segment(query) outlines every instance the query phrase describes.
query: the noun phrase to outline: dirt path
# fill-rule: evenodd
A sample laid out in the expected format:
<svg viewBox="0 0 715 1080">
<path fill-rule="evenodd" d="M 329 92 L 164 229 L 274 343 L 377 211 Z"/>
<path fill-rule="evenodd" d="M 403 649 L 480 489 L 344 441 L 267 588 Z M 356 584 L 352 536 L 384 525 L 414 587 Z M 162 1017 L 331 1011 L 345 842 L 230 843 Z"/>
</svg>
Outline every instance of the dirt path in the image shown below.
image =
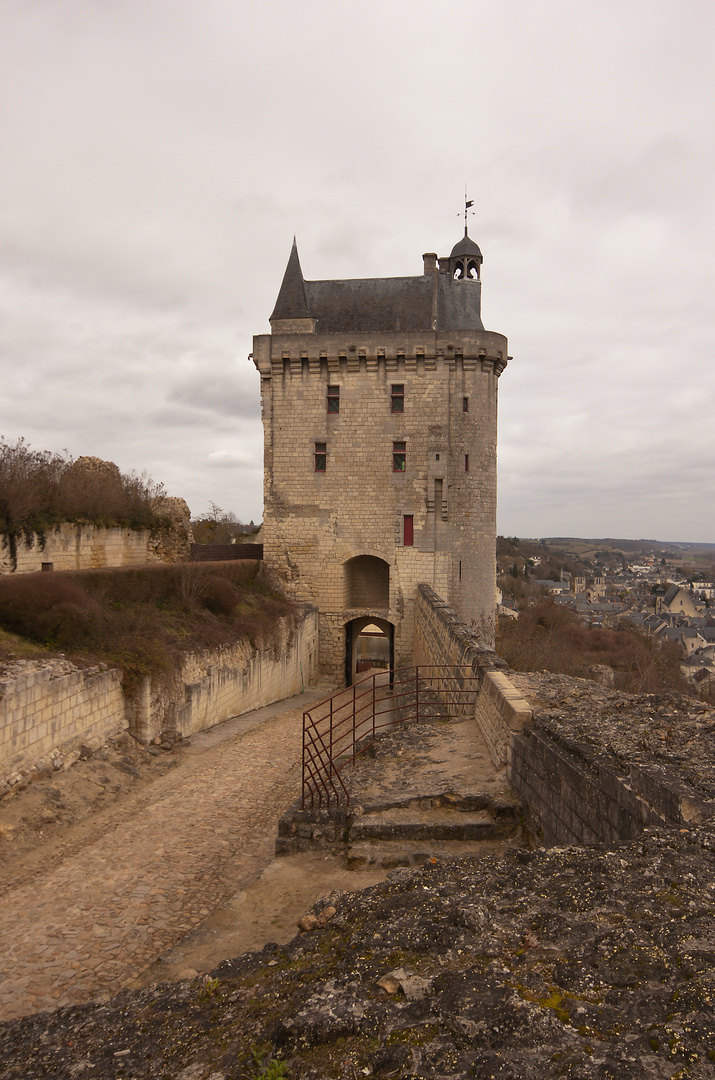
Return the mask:
<svg viewBox="0 0 715 1080">
<path fill-rule="evenodd" d="M 149 777 L 115 804 L 67 830 L 49 845 L 20 852 L 13 875 L 12 858 L 7 859 L 0 920 L 0 1017 L 5 1019 L 70 1003 L 80 1003 L 150 978 L 177 977 L 187 965 L 197 967 L 205 956 L 230 946 L 216 942 L 228 933 L 238 950 L 293 936 L 291 904 L 304 912 L 339 868 L 324 860 L 326 873 L 321 880 L 320 866 L 292 871 L 283 859 L 261 884 L 254 885 L 272 861 L 278 817 L 298 796 L 302 706 L 291 700 L 292 709 L 267 718 L 248 731 L 261 713 L 238 719 L 197 737 L 178 754 L 178 763 L 163 775 Z M 170 951 L 194 931 L 186 958 Z M 354 888 L 370 884 L 362 875 Z M 247 889 L 257 890 L 253 907 Z M 270 905 L 278 894 L 278 915 Z M 209 920 L 202 937 L 200 925 Z"/>
</svg>

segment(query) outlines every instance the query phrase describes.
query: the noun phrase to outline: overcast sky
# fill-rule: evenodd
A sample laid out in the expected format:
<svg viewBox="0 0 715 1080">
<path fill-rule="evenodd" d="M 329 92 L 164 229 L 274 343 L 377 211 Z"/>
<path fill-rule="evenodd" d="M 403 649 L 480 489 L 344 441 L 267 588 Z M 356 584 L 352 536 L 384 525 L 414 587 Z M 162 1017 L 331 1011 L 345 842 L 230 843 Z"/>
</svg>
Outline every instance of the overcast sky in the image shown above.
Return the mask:
<svg viewBox="0 0 715 1080">
<path fill-rule="evenodd" d="M 0 435 L 27 438 L 34 447 L 113 459 L 123 471 L 145 469 L 200 516 L 212 501 L 246 521 L 262 517 L 262 443 L 257 372 L 248 358 L 254 333 L 265 333 L 295 232 L 306 278 L 420 275 L 423 251 L 447 254 L 460 235 L 465 181 L 475 209 L 469 231 L 483 251 L 483 315 L 486 328 L 506 334 L 513 359 L 500 381 L 499 532 L 522 536 L 569 535 L 715 542 L 714 477 L 715 455 L 715 65 L 715 4 L 710 0 L 301 0 L 0 0 Z"/>
</svg>

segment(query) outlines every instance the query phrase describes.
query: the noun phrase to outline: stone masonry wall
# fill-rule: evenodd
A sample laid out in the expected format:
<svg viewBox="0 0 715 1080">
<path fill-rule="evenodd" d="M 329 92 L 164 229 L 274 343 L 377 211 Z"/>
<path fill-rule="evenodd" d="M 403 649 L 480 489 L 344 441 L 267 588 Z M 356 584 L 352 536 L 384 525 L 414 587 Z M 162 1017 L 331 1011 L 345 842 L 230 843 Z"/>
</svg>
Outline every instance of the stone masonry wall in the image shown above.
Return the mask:
<svg viewBox="0 0 715 1080">
<path fill-rule="evenodd" d="M 129 705 L 129 729 L 141 742 L 148 742 L 162 734 L 177 733 L 184 737 L 213 726 L 229 718 L 299 693 L 315 681 L 318 668 L 318 618 L 314 609 L 308 609 L 295 628 L 282 619 L 278 644 L 257 650 L 245 641 L 234 646 L 187 657 L 180 675 L 170 680 L 146 679 Z"/>
<path fill-rule="evenodd" d="M 497 655 L 481 645 L 478 635 L 465 624 L 451 607 L 443 601 L 429 585 L 421 584 L 417 591 L 414 660 L 417 665 L 447 665 L 465 668 L 478 678 L 478 691 L 474 715 L 496 765 L 501 768 L 508 763 L 512 731 L 521 731 L 524 725 L 531 717 L 531 708 L 511 684 L 503 671 L 507 666 Z"/>
<path fill-rule="evenodd" d="M 167 545 L 165 535 L 161 533 L 154 535 L 148 530 L 134 530 L 118 528 L 102 528 L 87 524 L 63 523 L 47 534 L 45 546 L 41 549 L 39 540 L 36 536 L 31 547 L 23 541 L 18 542 L 16 573 L 39 572 L 44 564 L 52 564 L 53 570 L 71 570 L 104 567 L 142 566 L 151 563 L 174 561 L 188 558 L 188 543 Z M 13 573 L 9 552 L 0 548 L 0 573 Z"/>
<path fill-rule="evenodd" d="M 474 641 L 471 632 L 429 586 L 419 586 L 416 609 L 415 662 L 466 665 L 479 673 L 479 688 L 474 715 L 497 767 L 506 766 L 510 784 L 528 809 L 531 826 L 548 845 L 614 844 L 632 839 L 649 826 L 665 825 L 687 828 L 715 814 L 715 745 L 709 733 L 715 729 L 715 711 L 704 703 L 678 695 L 630 695 L 607 689 L 592 682 L 555 675 L 505 672 Z"/>
<path fill-rule="evenodd" d="M 10 665 L 0 680 L 0 778 L 16 773 L 33 763 L 49 758 L 54 751 L 71 749 L 80 743 L 97 745 L 126 727 L 126 709 L 120 671 L 85 672 L 64 661 L 35 662 L 20 661 Z"/>
<path fill-rule="evenodd" d="M 121 671 L 84 672 L 67 661 L 17 661 L 7 665 L 0 678 L 0 780 L 33 768 L 58 752 L 67 760 L 81 743 L 95 746 L 124 729 L 145 743 L 162 734 L 177 733 L 186 736 L 213 726 L 226 719 L 298 693 L 314 681 L 317 670 L 317 613 L 308 609 L 293 629 L 284 621 L 278 645 L 255 650 L 248 643 L 187 657 L 180 676 L 167 681 L 146 679 L 136 694 L 124 695 Z"/>
<path fill-rule="evenodd" d="M 511 784 L 527 806 L 533 824 L 548 845 L 619 843 L 635 838 L 648 826 L 662 825 L 688 828 L 715 814 L 715 749 L 711 735 L 715 711 L 704 703 L 675 693 L 664 695 L 633 695 L 606 689 L 588 681 L 553 675 L 512 673 L 509 680 L 530 701 L 534 719 L 521 731 L 512 733 L 509 772 Z"/>
<path fill-rule="evenodd" d="M 455 344 L 447 334 L 272 334 L 254 338 L 254 359 L 260 371 L 265 439 L 264 560 L 290 581 L 298 596 L 316 605 L 330 623 L 330 633 L 321 634 L 322 673 L 342 678 L 345 662 L 345 563 L 365 554 L 384 561 L 390 568 L 389 594 L 379 606 L 379 616 L 395 625 L 395 666 L 409 664 L 413 633 L 413 606 L 418 582 L 428 581 L 488 637 L 493 631 L 495 600 L 494 550 L 496 495 L 496 423 L 498 375 L 505 361 L 506 339 L 484 331 L 463 331 Z M 405 469 L 393 469 L 393 443 L 405 443 Z M 339 411 L 327 411 L 328 386 L 339 386 Z M 403 408 L 392 412 L 392 386 L 403 387 Z M 316 444 L 325 445 L 325 469 L 316 469 Z M 412 543 L 404 543 L 405 516 L 412 519 Z"/>
</svg>

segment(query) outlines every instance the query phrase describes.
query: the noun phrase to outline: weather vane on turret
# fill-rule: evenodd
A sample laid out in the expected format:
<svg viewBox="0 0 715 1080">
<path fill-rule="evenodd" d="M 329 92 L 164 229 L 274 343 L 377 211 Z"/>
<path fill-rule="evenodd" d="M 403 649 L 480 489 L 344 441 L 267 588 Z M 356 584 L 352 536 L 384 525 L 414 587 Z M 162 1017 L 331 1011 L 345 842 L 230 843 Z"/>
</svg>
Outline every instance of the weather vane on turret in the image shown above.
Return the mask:
<svg viewBox="0 0 715 1080">
<path fill-rule="evenodd" d="M 468 213 L 474 202 L 473 200 L 468 200 L 467 193 L 467 187 L 465 183 L 465 195 L 464 218 L 464 224 L 465 236 L 469 235 L 468 234 Z"/>
</svg>

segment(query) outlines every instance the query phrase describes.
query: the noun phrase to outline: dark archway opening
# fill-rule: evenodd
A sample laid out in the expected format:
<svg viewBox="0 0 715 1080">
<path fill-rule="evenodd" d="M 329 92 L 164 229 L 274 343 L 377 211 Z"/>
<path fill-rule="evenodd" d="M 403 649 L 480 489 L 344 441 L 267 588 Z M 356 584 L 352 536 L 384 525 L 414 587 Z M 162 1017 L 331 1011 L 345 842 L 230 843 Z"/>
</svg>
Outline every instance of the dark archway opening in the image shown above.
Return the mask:
<svg viewBox="0 0 715 1080">
<path fill-rule="evenodd" d="M 356 619 L 346 624 L 346 685 L 352 685 L 355 681 L 383 670 L 386 674 L 394 668 L 394 626 L 385 620 L 369 616 Z"/>
</svg>

